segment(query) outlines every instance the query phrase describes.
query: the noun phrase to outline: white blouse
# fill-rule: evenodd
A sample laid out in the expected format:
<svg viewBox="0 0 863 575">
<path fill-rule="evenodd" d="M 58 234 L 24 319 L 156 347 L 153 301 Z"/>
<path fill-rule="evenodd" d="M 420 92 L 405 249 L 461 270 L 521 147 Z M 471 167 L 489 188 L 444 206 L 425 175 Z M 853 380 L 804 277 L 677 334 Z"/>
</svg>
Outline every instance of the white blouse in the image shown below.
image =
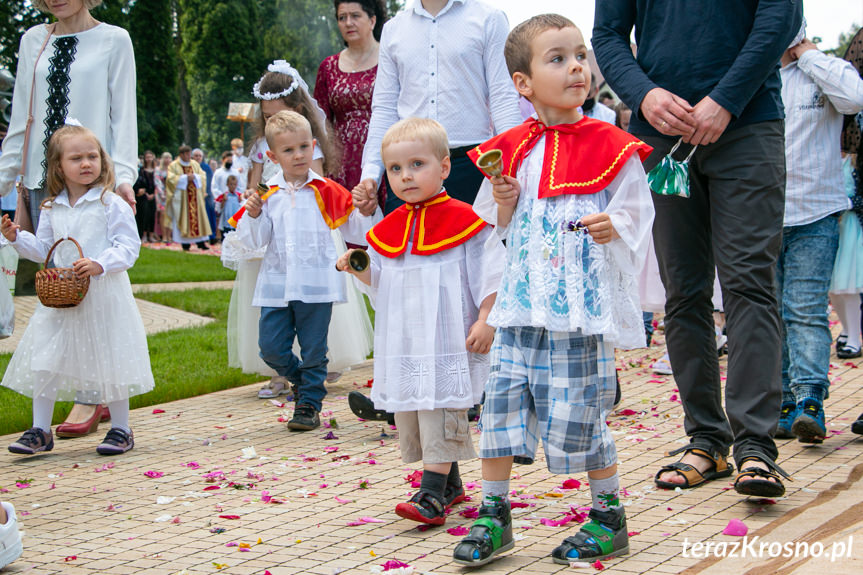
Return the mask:
<svg viewBox="0 0 863 575">
<path fill-rule="evenodd" d="M 133 184 L 137 178 L 137 144 L 136 74 L 132 43 L 126 30 L 102 22 L 91 29 L 75 34 L 53 38 L 77 37 L 74 59 L 69 68 L 68 101 L 67 118 L 74 118 L 95 134 L 113 160 L 117 184 Z M 7 195 L 11 190 L 20 168 L 35 60 L 47 34 L 47 26 L 39 25 L 28 30 L 21 39 L 9 130 L 3 144 L 0 159 L 0 195 Z M 54 39 L 50 39 L 36 66 L 33 114 L 24 186 L 30 189 L 38 188 L 43 176 L 44 141 L 46 128 L 44 122 L 47 112 L 49 61 L 55 52 Z"/>
<path fill-rule="evenodd" d="M 505 249 L 490 227 L 486 228 L 462 245 L 431 255 L 410 254 L 410 243 L 405 254 L 395 258 L 384 257 L 370 248 L 371 287 L 356 281 L 358 286 L 372 297 L 376 308 L 374 380 L 371 396 L 376 408 L 396 412 L 443 408 L 464 409 L 479 403 L 489 370 L 489 356 L 466 351 L 465 341 L 471 326 L 477 319 L 480 305 L 486 297 L 497 291 L 503 269 Z"/>
<path fill-rule="evenodd" d="M 138 257 L 141 244 L 131 206 L 115 194 L 109 191 L 102 195 L 102 188 L 97 187 L 90 190 L 71 207 L 66 190 L 62 191 L 54 201 L 51 208 L 43 208 L 43 215 L 40 219 L 36 235 L 19 229 L 16 240 L 12 244 L 22 257 L 42 263 L 54 243 L 61 238 L 72 237 L 81 245 L 83 256 L 100 264 L 104 271 L 97 278 L 108 274 L 127 270 L 133 266 Z M 62 242 L 52 256 L 57 267 L 69 267 L 80 257 L 76 247 L 70 242 Z"/>
<path fill-rule="evenodd" d="M 654 210 L 644 171 L 638 155 L 633 155 L 606 189 L 596 194 L 563 195 L 545 199 L 538 199 L 538 189 L 542 171 L 545 145 L 543 137 L 532 149 L 518 170 L 517 178 L 521 186 L 521 195 L 509 226 L 495 229 L 507 242 L 506 266 L 495 305 L 487 321 L 497 327 L 524 326 L 544 327 L 551 331 L 572 332 L 580 331 L 586 335 L 602 335 L 616 346 L 625 349 L 645 346 L 645 338 L 638 294 L 637 278 L 645 259 L 653 222 Z M 607 212 L 620 238 L 603 245 L 595 243 L 590 236 L 578 231 L 564 231 L 566 224 L 589 214 Z M 473 208 L 482 218 L 494 225 L 497 220 L 497 207 L 492 196 L 491 182 L 484 180 Z"/>
<path fill-rule="evenodd" d="M 315 191 L 306 184 L 321 177 L 310 170 L 308 181 L 299 189 L 293 192 L 281 172 L 267 182 L 268 185 L 278 185 L 281 189 L 266 201 L 258 218 L 243 215 L 237 226 L 238 240 L 248 249 L 266 248 L 255 289 L 252 305 L 260 307 L 286 307 L 289 301 L 296 300 L 307 303 L 346 302 L 346 288 L 344 274 L 334 268 L 338 257 L 330 229 L 324 221 L 317 203 Z M 338 228 L 347 242 L 365 244 L 365 233 L 382 217 L 379 207 L 373 216 L 362 216 L 359 210 L 353 210 L 345 223 Z"/>
</svg>

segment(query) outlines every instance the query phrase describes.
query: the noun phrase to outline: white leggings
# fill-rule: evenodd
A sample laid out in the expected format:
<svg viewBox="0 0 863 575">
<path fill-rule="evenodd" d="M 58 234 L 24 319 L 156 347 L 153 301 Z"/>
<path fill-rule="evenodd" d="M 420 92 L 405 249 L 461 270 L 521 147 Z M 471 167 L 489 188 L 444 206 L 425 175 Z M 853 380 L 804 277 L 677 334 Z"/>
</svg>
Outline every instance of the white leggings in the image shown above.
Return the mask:
<svg viewBox="0 0 863 575">
<path fill-rule="evenodd" d="M 33 399 L 33 426 L 41 429 L 47 432 L 51 430 L 51 426 L 53 415 L 55 400 L 53 397 L 37 397 Z M 112 428 L 120 428 L 128 433 L 131 432 L 129 424 L 129 399 L 124 399 L 108 403 L 111 415 L 111 424 Z"/>
<path fill-rule="evenodd" d="M 830 294 L 830 300 L 839 319 L 842 327 L 841 333 L 847 336 L 847 346 L 857 348 L 861 347 L 861 335 L 860 331 L 861 319 L 861 302 L 859 294 Z"/>
</svg>

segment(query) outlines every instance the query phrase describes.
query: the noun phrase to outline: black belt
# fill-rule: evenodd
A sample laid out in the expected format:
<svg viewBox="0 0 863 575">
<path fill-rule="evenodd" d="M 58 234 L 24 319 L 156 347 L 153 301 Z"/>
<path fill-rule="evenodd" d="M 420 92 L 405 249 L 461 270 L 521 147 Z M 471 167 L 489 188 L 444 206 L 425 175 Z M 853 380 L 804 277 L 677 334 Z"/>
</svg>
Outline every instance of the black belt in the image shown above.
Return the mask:
<svg viewBox="0 0 863 575">
<path fill-rule="evenodd" d="M 453 148 L 450 148 L 450 155 L 451 159 L 457 159 L 455 158 L 465 157 L 469 151 L 475 148 L 479 144 L 470 145 Z"/>
</svg>

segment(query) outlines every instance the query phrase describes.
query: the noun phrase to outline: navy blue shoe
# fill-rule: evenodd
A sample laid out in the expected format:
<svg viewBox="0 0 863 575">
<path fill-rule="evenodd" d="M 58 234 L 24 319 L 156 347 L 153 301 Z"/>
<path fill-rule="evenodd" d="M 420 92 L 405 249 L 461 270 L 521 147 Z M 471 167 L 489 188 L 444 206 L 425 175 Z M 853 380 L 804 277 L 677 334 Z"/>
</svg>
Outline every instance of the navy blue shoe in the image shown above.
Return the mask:
<svg viewBox="0 0 863 575">
<path fill-rule="evenodd" d="M 792 431 L 800 443 L 809 443 L 818 444 L 822 443 L 826 436 L 825 415 L 821 401 L 811 398 L 806 398 L 797 404 L 798 415 L 791 427 Z"/>
<path fill-rule="evenodd" d="M 792 426 L 799 414 L 796 404 L 792 402 L 782 404 L 778 425 L 775 434 L 775 438 L 780 439 L 792 439 L 796 437 L 792 430 Z"/>
</svg>

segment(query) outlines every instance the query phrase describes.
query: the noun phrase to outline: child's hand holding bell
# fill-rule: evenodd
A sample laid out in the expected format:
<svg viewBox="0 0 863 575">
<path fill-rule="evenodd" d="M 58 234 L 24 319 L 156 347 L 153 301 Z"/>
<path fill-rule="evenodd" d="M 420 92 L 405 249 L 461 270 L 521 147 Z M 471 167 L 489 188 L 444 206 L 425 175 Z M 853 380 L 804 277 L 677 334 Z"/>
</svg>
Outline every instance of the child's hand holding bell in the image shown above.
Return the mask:
<svg viewBox="0 0 863 575">
<path fill-rule="evenodd" d="M 259 194 L 255 191 L 248 199 L 245 204 L 245 209 L 247 215 L 254 219 L 260 216 L 262 210 L 263 202 Z"/>
</svg>

